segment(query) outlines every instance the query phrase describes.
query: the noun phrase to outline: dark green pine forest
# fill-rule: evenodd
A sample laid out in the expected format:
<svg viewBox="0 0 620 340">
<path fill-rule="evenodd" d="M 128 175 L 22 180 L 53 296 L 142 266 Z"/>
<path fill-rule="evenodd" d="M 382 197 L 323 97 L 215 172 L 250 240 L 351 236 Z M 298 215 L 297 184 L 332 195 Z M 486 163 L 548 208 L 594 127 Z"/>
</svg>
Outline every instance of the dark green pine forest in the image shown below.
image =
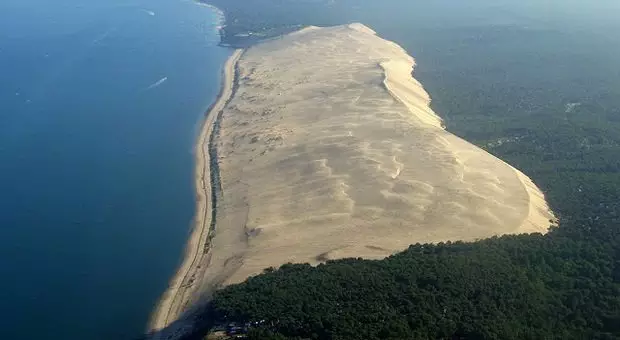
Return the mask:
<svg viewBox="0 0 620 340">
<path fill-rule="evenodd" d="M 585 18 L 564 16 L 562 4 L 548 13 L 537 9 L 534 1 L 500 3 L 477 0 L 465 3 L 448 0 L 433 2 L 390 0 L 381 2 L 373 1 L 212 0 L 226 14 L 227 26 L 222 32 L 223 44 L 242 46 L 310 24 L 329 25 L 360 21 L 375 29 L 381 36 L 398 43 L 417 59 L 415 74 L 433 98 L 432 106 L 445 120 L 447 129 L 479 146 L 522 170 L 543 190 L 560 223 L 547 234 L 517 235 L 491 238 L 472 243 L 455 242 L 410 245 L 409 249 L 384 260 L 343 259 L 312 267 L 306 264 L 288 264 L 217 292 L 198 323 L 205 328 L 221 322 L 255 323 L 248 336 L 255 339 L 620 339 L 620 57 L 620 24 L 605 17 L 605 8 L 589 8 L 589 4 L 577 5 Z"/>
</svg>

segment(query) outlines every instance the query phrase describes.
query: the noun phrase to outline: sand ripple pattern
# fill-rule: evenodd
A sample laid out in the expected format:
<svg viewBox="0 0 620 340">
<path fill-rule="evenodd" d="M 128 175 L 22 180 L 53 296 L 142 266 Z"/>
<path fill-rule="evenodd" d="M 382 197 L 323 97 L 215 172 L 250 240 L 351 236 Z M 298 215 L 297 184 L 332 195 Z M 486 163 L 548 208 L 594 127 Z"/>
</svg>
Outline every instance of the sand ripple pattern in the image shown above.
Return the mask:
<svg viewBox="0 0 620 340">
<path fill-rule="evenodd" d="M 204 277 L 204 288 L 238 282 L 267 268 L 289 262 L 309 262 L 314 264 L 330 259 L 346 257 L 382 258 L 418 242 L 436 242 L 450 240 L 474 240 L 500 234 L 546 232 L 553 218 L 540 191 L 525 175 L 499 159 L 445 130 L 440 117 L 429 108 L 430 99 L 420 83 L 410 76 L 415 62 L 400 46 L 383 39 L 361 23 L 328 28 L 312 27 L 253 47 L 246 51 L 237 64 L 238 89 L 224 110 L 217 144 L 223 192 L 218 207 L 217 231 L 211 246 L 213 256 Z"/>
</svg>

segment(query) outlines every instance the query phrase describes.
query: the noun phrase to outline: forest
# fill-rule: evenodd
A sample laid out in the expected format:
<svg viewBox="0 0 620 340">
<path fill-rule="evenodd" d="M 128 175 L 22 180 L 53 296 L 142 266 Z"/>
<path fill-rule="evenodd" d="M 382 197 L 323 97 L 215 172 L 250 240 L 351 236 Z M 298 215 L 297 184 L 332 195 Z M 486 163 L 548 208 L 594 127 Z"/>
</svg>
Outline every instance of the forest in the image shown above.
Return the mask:
<svg viewBox="0 0 620 340">
<path fill-rule="evenodd" d="M 250 339 L 620 339 L 620 59 L 620 37 L 603 22 L 581 22 L 583 29 L 574 29 L 562 18 L 547 17 L 544 21 L 521 8 L 486 7 L 485 1 L 472 1 L 467 8 L 437 9 L 437 3 L 455 3 L 448 1 L 409 5 L 400 0 L 383 1 L 380 10 L 374 1 L 327 1 L 259 0 L 250 3 L 239 0 L 210 0 L 225 13 L 227 26 L 222 30 L 222 44 L 242 46 L 307 25 L 333 25 L 359 20 L 373 28 L 382 36 L 403 46 L 418 62 L 414 74 L 433 98 L 432 107 L 445 119 L 447 129 L 503 159 L 526 173 L 544 192 L 560 223 L 547 234 L 500 236 L 472 243 L 417 244 L 384 260 L 343 259 L 312 267 L 306 264 L 288 264 L 219 291 L 201 317 L 204 328 L 215 323 L 237 322 L 257 324 L 249 332 Z M 395 10 L 409 6 L 428 6 L 419 11 Z"/>
<path fill-rule="evenodd" d="M 302 264 L 288 264 L 252 278 L 241 284 L 225 288 L 217 293 L 207 314 L 210 319 L 222 322 L 237 321 L 264 322 L 250 333 L 251 339 L 271 339 L 277 334 L 289 338 L 322 339 L 614 339 L 620 334 L 620 290 L 618 283 L 620 275 L 614 258 L 618 250 L 610 243 L 589 240 L 579 241 L 560 236 L 523 235 L 492 238 L 474 243 L 450 242 L 433 245 L 411 245 L 408 250 L 381 261 L 350 259 L 333 261 L 314 267 Z"/>
</svg>

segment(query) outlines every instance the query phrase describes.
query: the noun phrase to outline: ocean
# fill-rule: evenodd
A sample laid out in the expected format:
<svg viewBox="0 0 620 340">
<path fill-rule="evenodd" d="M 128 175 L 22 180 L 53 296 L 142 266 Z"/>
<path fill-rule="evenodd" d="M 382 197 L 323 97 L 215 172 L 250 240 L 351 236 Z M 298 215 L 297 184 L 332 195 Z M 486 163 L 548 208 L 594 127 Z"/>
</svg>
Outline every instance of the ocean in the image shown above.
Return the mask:
<svg viewBox="0 0 620 340">
<path fill-rule="evenodd" d="M 221 67 L 231 51 L 219 46 L 218 26 L 223 19 L 217 11 L 189 0 L 148 0 L 83 2 L 76 0 L 44 1 L 3 0 L 0 4 L 0 206 L 0 339 L 25 340 L 43 338 L 69 340 L 131 339 L 144 333 L 150 314 L 181 260 L 194 213 L 193 148 L 204 112 L 219 91 Z"/>
</svg>

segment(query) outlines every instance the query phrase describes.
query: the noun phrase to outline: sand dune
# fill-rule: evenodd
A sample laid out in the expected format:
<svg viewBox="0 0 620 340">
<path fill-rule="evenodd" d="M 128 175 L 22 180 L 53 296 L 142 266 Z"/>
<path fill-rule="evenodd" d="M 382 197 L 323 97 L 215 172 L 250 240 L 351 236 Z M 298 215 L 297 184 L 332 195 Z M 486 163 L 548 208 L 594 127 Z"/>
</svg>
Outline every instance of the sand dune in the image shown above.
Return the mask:
<svg viewBox="0 0 620 340">
<path fill-rule="evenodd" d="M 346 257 L 383 258 L 417 243 L 462 240 L 468 241 L 509 233 L 546 232 L 554 219 L 541 192 L 527 176 L 499 159 L 445 130 L 441 118 L 429 108 L 430 98 L 420 83 L 410 76 L 415 61 L 398 45 L 380 38 L 369 28 L 360 24 L 326 28 L 311 27 L 258 45 L 246 50 L 236 63 L 236 91 L 223 106 L 232 86 L 229 82 L 216 106 L 218 111 L 222 107 L 219 132 L 214 132 L 213 141 L 216 148 L 222 192 L 217 191 L 215 228 L 208 243 L 195 232 L 186 261 L 154 317 L 154 328 L 164 327 L 210 292 L 223 285 L 239 282 L 270 267 L 289 262 L 319 263 L 326 260 Z M 203 182 L 207 154 L 198 155 L 197 185 L 199 196 L 197 230 L 204 230 L 208 216 L 201 217 L 211 204 L 206 190 L 218 190 Z M 200 151 L 214 130 L 208 121 L 199 142 Z M 226 78 L 231 79 L 231 62 L 240 56 L 238 52 L 227 65 Z M 195 247 L 199 238 L 201 247 Z"/>
<path fill-rule="evenodd" d="M 238 63 L 238 90 L 225 108 L 218 143 L 223 193 L 222 204 L 218 206 L 217 232 L 212 247 L 213 258 L 205 278 L 209 285 L 239 282 L 269 266 L 278 266 L 288 261 L 317 263 L 329 259 L 345 257 L 382 258 L 418 242 L 436 242 L 450 240 L 473 240 L 506 233 L 546 232 L 553 218 L 540 191 L 525 175 L 492 155 L 444 130 L 441 118 L 429 108 L 430 99 L 420 83 L 410 76 L 415 61 L 398 45 L 380 38 L 370 29 L 360 24 L 326 28 L 310 28 L 249 48 Z"/>
</svg>

